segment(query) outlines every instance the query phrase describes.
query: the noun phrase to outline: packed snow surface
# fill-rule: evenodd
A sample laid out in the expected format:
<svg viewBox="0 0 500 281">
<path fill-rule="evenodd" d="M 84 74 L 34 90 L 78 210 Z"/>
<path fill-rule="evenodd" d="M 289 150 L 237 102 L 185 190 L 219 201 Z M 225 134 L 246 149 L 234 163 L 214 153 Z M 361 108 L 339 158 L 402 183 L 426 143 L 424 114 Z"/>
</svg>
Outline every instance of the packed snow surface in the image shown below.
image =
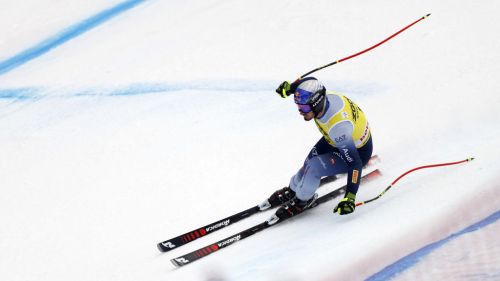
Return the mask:
<svg viewBox="0 0 500 281">
<path fill-rule="evenodd" d="M 500 99 L 500 49 L 498 1 L 347 1 L 329 0 L 307 1 L 206 1 L 93 1 L 5 0 L 0 11 L 0 114 L 0 238 L 0 280 L 46 280 L 363 280 L 427 245 L 443 239 L 499 211 Z M 416 171 L 401 180 L 379 200 L 356 209 L 352 215 L 340 216 L 331 213 L 337 199 L 178 270 L 169 260 L 266 220 L 273 211 L 260 214 L 168 253 L 160 254 L 155 244 L 255 205 L 283 186 L 300 167 L 309 150 L 321 136 L 312 122 L 304 122 L 291 99 L 282 99 L 273 92 L 282 80 L 292 80 L 312 69 L 350 55 L 373 45 L 428 13 L 433 15 L 369 52 L 313 74 L 330 89 L 347 95 L 363 109 L 371 125 L 375 153 L 380 156 L 382 177 L 361 186 L 356 200 L 366 200 L 377 195 L 404 171 L 423 165 L 477 158 L 468 164 Z M 498 234 L 499 222 L 494 223 L 456 239 L 395 277 L 400 280 L 431 280 L 440 275 L 459 280 L 500 279 Z M 338 181 L 317 191 L 323 193 L 345 183 Z"/>
</svg>

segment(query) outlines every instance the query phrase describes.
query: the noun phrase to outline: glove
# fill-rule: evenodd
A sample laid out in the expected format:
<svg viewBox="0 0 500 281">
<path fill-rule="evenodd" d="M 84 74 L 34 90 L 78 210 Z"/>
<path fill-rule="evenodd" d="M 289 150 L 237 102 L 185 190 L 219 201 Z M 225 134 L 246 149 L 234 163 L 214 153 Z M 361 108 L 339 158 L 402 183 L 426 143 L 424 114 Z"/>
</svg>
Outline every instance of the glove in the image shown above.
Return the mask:
<svg viewBox="0 0 500 281">
<path fill-rule="evenodd" d="M 283 98 L 285 98 L 293 93 L 291 90 L 291 86 L 289 82 L 287 81 L 283 81 L 276 90 L 277 93 Z"/>
<path fill-rule="evenodd" d="M 355 194 L 349 192 L 338 204 L 334 209 L 333 211 L 334 213 L 338 213 L 341 215 L 345 215 L 354 212 L 355 208 Z"/>
</svg>

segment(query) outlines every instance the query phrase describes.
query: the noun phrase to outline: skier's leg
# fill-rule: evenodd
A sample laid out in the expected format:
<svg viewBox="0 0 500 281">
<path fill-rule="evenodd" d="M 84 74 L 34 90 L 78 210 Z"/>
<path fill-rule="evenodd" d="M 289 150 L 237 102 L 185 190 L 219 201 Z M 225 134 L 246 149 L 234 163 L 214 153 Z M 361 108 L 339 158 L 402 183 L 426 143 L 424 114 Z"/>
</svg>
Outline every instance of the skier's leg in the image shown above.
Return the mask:
<svg viewBox="0 0 500 281">
<path fill-rule="evenodd" d="M 304 166 L 290 179 L 290 187 L 296 194 L 297 198 L 304 201 L 309 199 L 313 196 L 320 184 L 321 177 L 335 175 L 345 173 L 347 172 L 349 168 L 345 161 L 341 158 L 339 153 L 335 152 L 325 153 L 311 158 L 304 162 Z"/>
<path fill-rule="evenodd" d="M 321 178 L 325 176 L 331 176 L 343 173 L 346 173 L 348 168 L 346 162 L 342 160 L 341 156 L 336 148 L 330 145 L 325 138 L 321 138 L 311 150 L 305 160 L 303 165 L 295 175 L 290 179 L 290 188 L 295 192 L 298 199 L 303 200 L 307 200 L 312 197 L 319 186 Z"/>
</svg>

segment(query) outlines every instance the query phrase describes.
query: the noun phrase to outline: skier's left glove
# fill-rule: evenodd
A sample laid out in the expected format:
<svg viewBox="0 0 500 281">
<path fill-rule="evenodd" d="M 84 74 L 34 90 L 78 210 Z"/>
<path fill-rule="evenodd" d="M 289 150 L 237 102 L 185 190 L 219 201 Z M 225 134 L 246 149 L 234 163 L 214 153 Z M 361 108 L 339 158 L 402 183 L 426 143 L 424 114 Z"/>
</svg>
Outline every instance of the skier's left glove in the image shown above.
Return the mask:
<svg viewBox="0 0 500 281">
<path fill-rule="evenodd" d="M 352 193 L 348 192 L 346 195 L 338 204 L 334 209 L 333 211 L 334 213 L 338 213 L 341 215 L 345 215 L 354 212 L 355 208 L 355 199 L 356 195 Z"/>
</svg>

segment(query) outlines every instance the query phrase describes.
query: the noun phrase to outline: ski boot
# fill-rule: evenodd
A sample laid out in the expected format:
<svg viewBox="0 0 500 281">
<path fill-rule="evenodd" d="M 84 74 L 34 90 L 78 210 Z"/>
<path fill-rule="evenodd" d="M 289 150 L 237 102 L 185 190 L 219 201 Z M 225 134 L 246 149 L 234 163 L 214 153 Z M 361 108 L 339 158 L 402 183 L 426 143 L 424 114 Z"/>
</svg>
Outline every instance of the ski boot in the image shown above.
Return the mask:
<svg viewBox="0 0 500 281">
<path fill-rule="evenodd" d="M 295 192 L 289 187 L 285 187 L 276 191 L 266 200 L 263 203 L 259 204 L 260 211 L 279 206 L 289 201 L 295 197 Z"/>
<path fill-rule="evenodd" d="M 272 217 L 267 220 L 268 224 L 271 225 L 277 223 L 278 221 L 282 221 L 301 213 L 305 210 L 312 207 L 316 206 L 316 201 L 318 197 L 318 193 L 315 193 L 312 198 L 306 201 L 303 201 L 297 198 L 296 197 L 286 203 L 280 207 Z"/>
</svg>

